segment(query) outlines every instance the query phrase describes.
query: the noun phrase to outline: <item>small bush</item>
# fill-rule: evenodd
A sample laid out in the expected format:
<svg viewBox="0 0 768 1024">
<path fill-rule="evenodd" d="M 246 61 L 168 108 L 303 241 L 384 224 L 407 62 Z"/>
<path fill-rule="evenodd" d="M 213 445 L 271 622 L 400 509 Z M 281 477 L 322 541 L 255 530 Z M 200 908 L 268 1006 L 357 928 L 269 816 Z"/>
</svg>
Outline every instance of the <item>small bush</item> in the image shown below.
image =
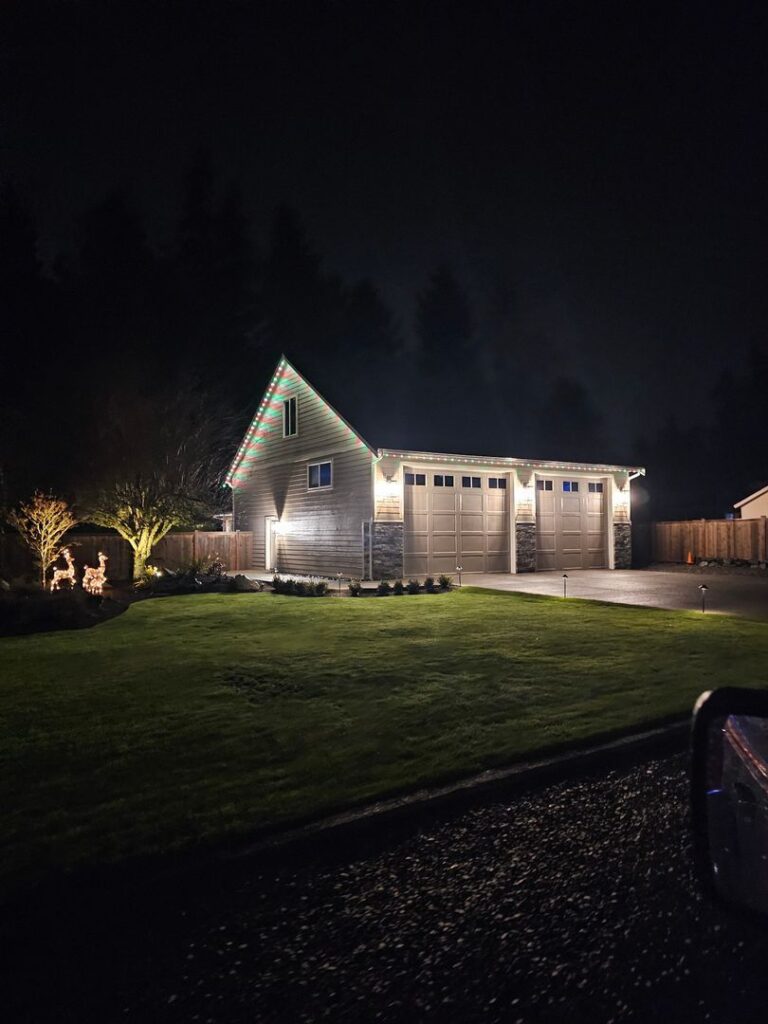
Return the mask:
<svg viewBox="0 0 768 1024">
<path fill-rule="evenodd" d="M 395 596 L 403 596 L 405 588 L 402 580 L 399 579 L 394 582 L 393 588 L 393 592 Z"/>
<path fill-rule="evenodd" d="M 377 590 L 378 594 L 382 596 L 389 596 L 392 591 L 392 587 L 387 581 L 383 580 L 378 584 Z"/>
<path fill-rule="evenodd" d="M 348 584 L 348 589 L 350 596 L 357 597 L 361 595 L 362 589 L 362 582 L 358 579 L 351 579 Z"/>
<path fill-rule="evenodd" d="M 441 590 L 447 590 L 451 588 L 454 579 L 450 576 L 445 574 L 441 574 L 438 579 L 438 585 Z"/>
<path fill-rule="evenodd" d="M 436 589 L 435 584 L 434 578 L 430 576 L 425 578 L 424 586 L 425 592 L 430 593 L 434 593 Z"/>
<path fill-rule="evenodd" d="M 413 579 L 409 579 L 406 589 L 408 594 L 418 594 L 421 588 L 419 582 Z"/>
<path fill-rule="evenodd" d="M 325 596 L 328 592 L 328 583 L 325 581 L 319 581 L 313 580 L 305 581 L 289 579 L 283 580 L 274 575 L 272 583 L 274 593 L 290 596 L 305 597 L 320 597 Z"/>
</svg>

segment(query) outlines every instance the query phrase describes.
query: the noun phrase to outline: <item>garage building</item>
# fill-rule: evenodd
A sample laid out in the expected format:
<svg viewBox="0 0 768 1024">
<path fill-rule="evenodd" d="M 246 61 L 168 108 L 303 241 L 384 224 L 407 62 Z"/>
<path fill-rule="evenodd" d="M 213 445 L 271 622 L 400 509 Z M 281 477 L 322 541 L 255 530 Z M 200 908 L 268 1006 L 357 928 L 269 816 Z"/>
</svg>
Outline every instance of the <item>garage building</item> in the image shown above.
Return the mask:
<svg viewBox="0 0 768 1024">
<path fill-rule="evenodd" d="M 630 482 L 645 471 L 639 467 L 373 448 L 283 356 L 232 463 L 229 475 L 236 528 L 254 532 L 253 568 L 330 576 L 338 574 L 374 579 L 456 573 L 509 573 L 587 568 L 629 568 L 631 559 Z"/>
</svg>

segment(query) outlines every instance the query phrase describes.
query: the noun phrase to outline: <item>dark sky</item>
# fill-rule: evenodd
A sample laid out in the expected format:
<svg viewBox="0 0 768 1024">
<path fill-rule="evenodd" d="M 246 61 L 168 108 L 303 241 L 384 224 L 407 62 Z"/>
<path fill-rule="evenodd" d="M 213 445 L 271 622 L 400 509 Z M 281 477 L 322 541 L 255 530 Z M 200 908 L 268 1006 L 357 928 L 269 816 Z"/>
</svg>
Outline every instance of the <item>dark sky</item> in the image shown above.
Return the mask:
<svg viewBox="0 0 768 1024">
<path fill-rule="evenodd" d="M 68 247 L 75 216 L 116 186 L 132 191 L 159 241 L 176 218 L 180 179 L 200 145 L 209 146 L 221 177 L 240 179 L 258 232 L 263 235 L 275 205 L 283 199 L 297 208 L 327 266 L 349 277 L 371 276 L 409 330 L 415 293 L 439 260 L 449 260 L 482 313 L 501 299 L 512 303 L 529 331 L 554 341 L 564 370 L 579 373 L 606 402 L 617 429 L 636 430 L 671 409 L 695 418 L 720 367 L 738 364 L 748 343 L 766 338 L 766 5 L 568 4 L 365 2 L 262 3 L 6 2 L 2 18 L 1 167 L 31 195 L 46 256 Z"/>
</svg>

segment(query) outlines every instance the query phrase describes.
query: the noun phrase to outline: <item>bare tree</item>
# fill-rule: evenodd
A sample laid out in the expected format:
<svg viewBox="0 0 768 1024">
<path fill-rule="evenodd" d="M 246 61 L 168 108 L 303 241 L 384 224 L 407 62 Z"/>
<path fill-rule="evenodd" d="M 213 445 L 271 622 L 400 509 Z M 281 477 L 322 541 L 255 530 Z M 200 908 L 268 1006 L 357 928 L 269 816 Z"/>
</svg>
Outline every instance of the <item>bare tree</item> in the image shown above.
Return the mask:
<svg viewBox="0 0 768 1024">
<path fill-rule="evenodd" d="M 77 518 L 66 501 L 37 491 L 30 501 L 20 504 L 18 510 L 12 512 L 6 517 L 9 524 L 16 529 L 23 540 L 33 553 L 34 561 L 40 572 L 41 585 L 45 589 L 48 571 L 57 559 L 64 548 L 62 542 L 65 535 L 77 522 Z"/>
<path fill-rule="evenodd" d="M 97 472 L 102 484 L 87 502 L 87 519 L 93 523 L 113 529 L 130 544 L 133 551 L 133 579 L 140 579 L 154 547 L 171 529 L 202 527 L 222 503 L 224 474 L 234 449 L 235 430 L 232 417 L 222 402 L 191 384 L 185 384 L 172 392 L 160 391 L 137 398 L 124 396 L 109 403 L 112 413 L 105 422 L 101 450 L 106 456 Z"/>
</svg>

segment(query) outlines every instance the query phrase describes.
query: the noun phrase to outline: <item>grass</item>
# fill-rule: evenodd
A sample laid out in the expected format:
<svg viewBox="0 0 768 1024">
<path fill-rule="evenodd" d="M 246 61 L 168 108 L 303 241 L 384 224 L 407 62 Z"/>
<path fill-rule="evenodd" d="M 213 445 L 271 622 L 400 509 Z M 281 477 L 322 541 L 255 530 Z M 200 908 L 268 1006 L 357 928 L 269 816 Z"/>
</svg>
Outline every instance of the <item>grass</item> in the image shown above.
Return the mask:
<svg viewBox="0 0 768 1024">
<path fill-rule="evenodd" d="M 138 603 L 122 616 L 90 630 L 0 639 L 0 891 L 80 866 L 117 861 L 245 835 L 393 792 L 523 759 L 535 752 L 642 725 L 688 711 L 701 690 L 727 684 L 762 684 L 768 653 L 768 627 L 746 620 L 466 589 L 446 595 L 357 600 L 301 599 L 252 594 L 192 596 Z"/>
</svg>

